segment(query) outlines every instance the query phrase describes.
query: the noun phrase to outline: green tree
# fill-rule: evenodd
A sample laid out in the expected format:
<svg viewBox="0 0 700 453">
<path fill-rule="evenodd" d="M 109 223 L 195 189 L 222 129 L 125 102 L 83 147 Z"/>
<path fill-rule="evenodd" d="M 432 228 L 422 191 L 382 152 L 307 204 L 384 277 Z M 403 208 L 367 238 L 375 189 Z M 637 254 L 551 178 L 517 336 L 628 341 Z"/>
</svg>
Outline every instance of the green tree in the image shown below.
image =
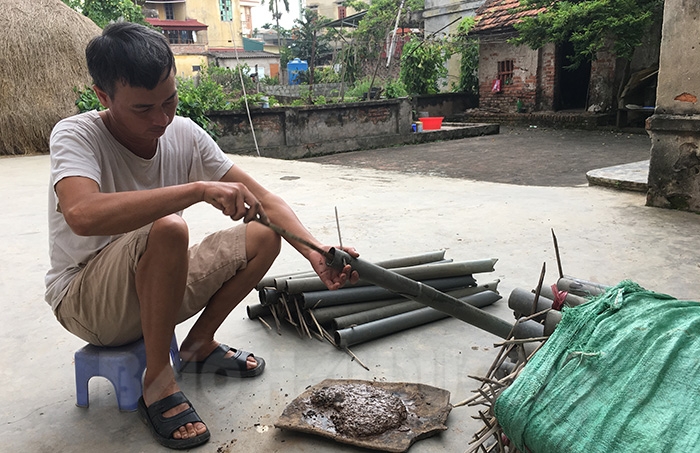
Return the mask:
<svg viewBox="0 0 700 453">
<path fill-rule="evenodd" d="M 367 13 L 359 23 L 357 28 L 353 35 L 353 39 L 358 43 L 358 53 L 360 58 L 369 59 L 377 58 L 383 49 L 387 37 L 393 29 L 401 2 L 396 0 L 374 0 L 369 4 L 362 0 L 349 0 L 344 3 L 358 11 L 367 10 Z M 416 11 L 424 9 L 424 0 L 405 0 L 402 12 L 409 10 Z"/>
<path fill-rule="evenodd" d="M 473 17 L 466 17 L 459 22 L 457 33 L 452 37 L 451 44 L 454 52 L 461 54 L 459 83 L 453 87 L 454 91 L 469 93 L 478 94 L 478 74 L 479 52 L 479 40 L 469 36 L 469 32 L 476 22 Z"/>
<path fill-rule="evenodd" d="M 404 45 L 401 58 L 400 79 L 409 94 L 434 94 L 439 92 L 438 80 L 447 75 L 446 61 L 450 55 L 450 48 L 447 42 L 440 40 L 422 41 L 415 37 Z"/>
<path fill-rule="evenodd" d="M 639 46 L 647 33 L 654 20 L 661 17 L 664 0 L 520 0 L 521 6 L 526 9 L 545 7 L 546 10 L 533 17 L 528 17 L 514 27 L 520 35 L 512 41 L 517 44 L 525 44 L 536 50 L 549 42 L 560 44 L 569 41 L 573 46 L 574 54 L 568 57 L 572 67 L 576 67 L 583 62 L 595 59 L 596 53 L 609 42 L 613 43 L 613 52 L 618 56 L 629 60 L 635 48 Z"/>
<path fill-rule="evenodd" d="M 292 30 L 292 40 L 289 47 L 290 48 L 291 58 L 298 58 L 309 61 L 310 67 L 322 64 L 327 60 L 332 51 L 329 38 L 325 32 L 325 25 L 331 20 L 319 16 L 317 12 L 309 9 L 303 9 L 303 20 L 295 19 L 296 28 Z"/>
<path fill-rule="evenodd" d="M 130 0 L 63 0 L 68 6 L 88 17 L 102 29 L 111 22 L 121 19 L 127 21 L 149 26 L 144 17 L 141 7 Z"/>
</svg>

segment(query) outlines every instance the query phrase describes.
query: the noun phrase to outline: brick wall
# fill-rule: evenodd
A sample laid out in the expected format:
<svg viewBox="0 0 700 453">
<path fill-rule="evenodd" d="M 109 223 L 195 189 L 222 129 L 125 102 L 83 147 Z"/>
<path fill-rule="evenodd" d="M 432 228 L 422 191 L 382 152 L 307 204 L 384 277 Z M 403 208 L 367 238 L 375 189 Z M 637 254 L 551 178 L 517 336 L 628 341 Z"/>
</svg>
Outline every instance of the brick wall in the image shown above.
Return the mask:
<svg viewBox="0 0 700 453">
<path fill-rule="evenodd" d="M 557 76 L 556 67 L 556 47 L 552 42 L 540 49 L 538 57 L 539 67 L 539 82 L 538 89 L 537 110 L 553 110 L 556 97 Z"/>
<path fill-rule="evenodd" d="M 515 112 L 518 99 L 522 102 L 525 111 L 533 111 L 542 109 L 543 101 L 546 105 L 553 96 L 549 91 L 541 89 L 540 52 L 525 46 L 514 46 L 504 41 L 491 41 L 484 39 L 480 46 L 479 82 L 480 108 L 505 112 Z M 500 93 L 492 91 L 493 82 L 498 78 L 498 62 L 513 60 L 513 73 L 509 83 L 502 84 Z M 543 62 L 553 60 L 553 51 L 551 56 L 545 52 Z M 553 72 L 544 74 L 548 78 L 553 78 Z"/>
</svg>

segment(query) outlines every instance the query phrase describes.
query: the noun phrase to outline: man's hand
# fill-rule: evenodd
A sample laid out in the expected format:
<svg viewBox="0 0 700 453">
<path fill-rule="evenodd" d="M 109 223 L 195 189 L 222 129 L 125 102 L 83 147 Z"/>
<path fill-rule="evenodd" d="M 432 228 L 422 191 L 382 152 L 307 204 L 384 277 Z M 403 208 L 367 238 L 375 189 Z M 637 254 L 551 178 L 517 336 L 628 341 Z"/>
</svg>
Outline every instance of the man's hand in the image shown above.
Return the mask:
<svg viewBox="0 0 700 453">
<path fill-rule="evenodd" d="M 247 223 L 255 219 L 259 214 L 263 212 L 261 203 L 244 184 L 235 182 L 208 182 L 204 184 L 203 200 L 220 210 L 223 214 L 228 216 L 235 221 L 242 219 Z"/>
<path fill-rule="evenodd" d="M 316 251 L 311 251 L 309 259 L 314 270 L 319 276 L 329 290 L 335 290 L 341 288 L 347 283 L 354 284 L 359 280 L 359 275 L 357 271 L 352 270 L 351 266 L 347 265 L 340 271 L 332 268 L 326 265 L 326 261 L 324 256 Z M 338 247 L 346 252 L 354 258 L 359 257 L 359 253 L 352 247 Z M 328 251 L 331 247 L 324 247 Z"/>
</svg>

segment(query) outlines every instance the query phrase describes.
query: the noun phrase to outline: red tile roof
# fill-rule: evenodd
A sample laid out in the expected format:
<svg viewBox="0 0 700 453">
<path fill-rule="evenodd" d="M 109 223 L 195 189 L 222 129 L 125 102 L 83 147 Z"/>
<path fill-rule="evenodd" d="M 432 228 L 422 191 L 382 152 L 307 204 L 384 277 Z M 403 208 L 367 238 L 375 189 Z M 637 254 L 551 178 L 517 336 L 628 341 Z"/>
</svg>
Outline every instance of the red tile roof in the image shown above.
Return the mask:
<svg viewBox="0 0 700 453">
<path fill-rule="evenodd" d="M 520 0 L 487 0 L 475 13 L 477 23 L 469 33 L 482 34 L 497 32 L 510 31 L 515 23 L 519 22 L 525 17 L 536 16 L 537 14 L 546 10 L 546 8 L 541 8 L 526 10 L 522 10 L 520 4 Z"/>
<path fill-rule="evenodd" d="M 208 26 L 193 19 L 181 20 L 174 20 L 151 18 L 146 18 L 146 21 L 152 25 L 161 28 L 165 30 L 188 30 L 192 31 L 205 30 L 209 27 Z"/>
</svg>

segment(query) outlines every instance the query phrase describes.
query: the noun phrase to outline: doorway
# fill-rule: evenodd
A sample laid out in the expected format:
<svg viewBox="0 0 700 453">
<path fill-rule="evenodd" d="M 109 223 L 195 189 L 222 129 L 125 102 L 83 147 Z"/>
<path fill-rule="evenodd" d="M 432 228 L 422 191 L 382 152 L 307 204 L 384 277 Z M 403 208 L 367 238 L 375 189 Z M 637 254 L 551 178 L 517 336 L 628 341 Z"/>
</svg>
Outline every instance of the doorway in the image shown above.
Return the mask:
<svg viewBox="0 0 700 453">
<path fill-rule="evenodd" d="M 567 42 L 558 46 L 556 62 L 559 85 L 557 92 L 558 94 L 555 104 L 556 110 L 578 110 L 587 108 L 588 93 L 591 71 L 591 61 L 582 62 L 576 69 L 571 69 L 565 68 L 571 64 L 570 56 L 574 54 L 573 44 Z"/>
</svg>

